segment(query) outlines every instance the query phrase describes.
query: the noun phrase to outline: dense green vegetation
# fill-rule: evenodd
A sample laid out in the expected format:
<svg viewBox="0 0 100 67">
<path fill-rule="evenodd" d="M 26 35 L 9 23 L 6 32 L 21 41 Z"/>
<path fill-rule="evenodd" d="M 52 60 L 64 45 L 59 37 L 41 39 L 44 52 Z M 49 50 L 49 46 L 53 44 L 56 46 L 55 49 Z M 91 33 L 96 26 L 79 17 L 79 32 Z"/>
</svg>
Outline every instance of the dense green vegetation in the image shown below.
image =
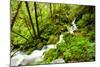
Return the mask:
<svg viewBox="0 0 100 67">
<path fill-rule="evenodd" d="M 66 63 L 69 62 L 81 62 L 94 61 L 95 55 L 95 51 L 94 53 L 95 49 L 95 43 L 91 43 L 89 40 L 82 36 L 76 35 L 72 35 L 68 34 L 64 36 L 65 42 L 66 43 L 63 42 L 59 44 L 58 43 L 57 49 L 52 49 L 47 52 L 46 51 L 45 58 L 46 59 L 44 59 L 46 63 L 49 63 L 53 60 L 59 58 L 64 58 L 64 59 Z"/>
<path fill-rule="evenodd" d="M 45 45 L 54 44 L 56 44 L 59 39 L 60 34 L 63 34 L 64 36 L 63 38 L 65 42 L 60 42 L 62 43 L 57 44 L 57 49 L 51 49 L 47 52 L 46 52 L 44 56 L 44 61 L 41 63 L 49 63 L 53 60 L 57 59 L 58 58 L 63 58 L 67 64 L 67 62 L 81 62 L 94 61 L 95 59 L 95 7 L 93 6 L 89 6 L 70 4 L 62 4 L 50 3 L 24 2 L 25 1 L 21 2 L 15 0 L 11 0 L 11 51 L 16 51 L 20 50 L 26 53 L 26 54 L 30 54 L 33 50 L 40 49 Z M 77 25 L 77 29 L 78 30 L 74 31 L 74 34 L 70 34 L 69 31 L 72 21 L 76 16 L 76 20 L 75 23 Z"/>
</svg>

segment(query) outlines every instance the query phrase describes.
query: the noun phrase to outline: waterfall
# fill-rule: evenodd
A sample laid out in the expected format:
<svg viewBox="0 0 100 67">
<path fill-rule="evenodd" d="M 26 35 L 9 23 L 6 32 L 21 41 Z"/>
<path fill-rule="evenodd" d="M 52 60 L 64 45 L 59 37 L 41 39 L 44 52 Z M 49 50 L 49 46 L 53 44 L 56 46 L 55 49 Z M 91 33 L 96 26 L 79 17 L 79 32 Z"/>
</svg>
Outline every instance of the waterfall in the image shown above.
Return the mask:
<svg viewBox="0 0 100 67">
<path fill-rule="evenodd" d="M 36 62 L 41 61 L 43 61 L 44 53 L 45 52 L 52 48 L 52 49 L 56 49 L 57 48 L 57 44 L 62 43 L 60 42 L 64 42 L 63 38 L 63 34 L 62 33 L 59 37 L 59 41 L 55 44 L 51 44 L 44 46 L 43 47 L 41 50 L 35 50 L 29 55 L 27 55 L 19 51 L 11 58 L 11 66 L 25 65 L 32 64 L 36 64 Z M 54 62 L 56 62 L 55 60 Z"/>
<path fill-rule="evenodd" d="M 11 66 L 18 66 L 24 59 L 25 58 L 29 55 L 26 55 L 23 53 L 19 51 L 11 58 Z"/>
<path fill-rule="evenodd" d="M 63 38 L 63 34 L 62 33 L 59 37 L 59 40 L 56 44 L 56 45 L 62 42 L 65 42 Z"/>
<path fill-rule="evenodd" d="M 23 60 L 20 64 L 21 65 L 26 65 L 31 63 L 35 64 L 35 61 L 36 63 L 38 58 L 38 61 L 43 60 L 42 57 L 42 56 L 44 52 L 44 50 L 35 50 L 30 54 L 32 55 L 29 55 L 24 59 Z"/>
<path fill-rule="evenodd" d="M 72 35 L 74 32 L 77 28 L 76 23 L 75 25 L 76 16 L 72 22 L 72 26 L 70 27 L 70 31 L 69 31 Z"/>
</svg>

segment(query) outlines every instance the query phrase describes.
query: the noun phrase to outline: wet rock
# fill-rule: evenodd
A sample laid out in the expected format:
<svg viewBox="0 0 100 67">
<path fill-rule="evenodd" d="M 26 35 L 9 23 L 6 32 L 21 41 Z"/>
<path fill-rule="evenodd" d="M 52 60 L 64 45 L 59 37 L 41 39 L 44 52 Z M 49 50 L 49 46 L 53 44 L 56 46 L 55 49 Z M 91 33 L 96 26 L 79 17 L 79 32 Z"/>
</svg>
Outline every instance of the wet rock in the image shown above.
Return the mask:
<svg viewBox="0 0 100 67">
<path fill-rule="evenodd" d="M 58 58 L 60 59 L 57 59 L 51 62 L 51 63 L 55 64 L 56 63 L 65 63 L 65 62 L 62 58 Z"/>
</svg>

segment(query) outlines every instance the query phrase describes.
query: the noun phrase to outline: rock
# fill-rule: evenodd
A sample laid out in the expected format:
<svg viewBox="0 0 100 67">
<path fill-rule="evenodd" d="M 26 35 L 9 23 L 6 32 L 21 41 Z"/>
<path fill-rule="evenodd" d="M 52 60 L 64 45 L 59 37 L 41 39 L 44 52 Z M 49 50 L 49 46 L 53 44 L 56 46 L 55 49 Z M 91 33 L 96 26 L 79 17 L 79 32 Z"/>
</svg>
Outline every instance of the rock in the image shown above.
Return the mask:
<svg viewBox="0 0 100 67">
<path fill-rule="evenodd" d="M 65 63 L 65 62 L 62 58 L 58 58 L 60 59 L 53 60 L 51 63 L 55 64 L 56 63 Z"/>
<path fill-rule="evenodd" d="M 55 49 L 56 49 L 56 45 L 55 44 L 52 44 L 44 46 L 41 50 L 43 50 L 47 51 L 52 48 Z"/>
</svg>

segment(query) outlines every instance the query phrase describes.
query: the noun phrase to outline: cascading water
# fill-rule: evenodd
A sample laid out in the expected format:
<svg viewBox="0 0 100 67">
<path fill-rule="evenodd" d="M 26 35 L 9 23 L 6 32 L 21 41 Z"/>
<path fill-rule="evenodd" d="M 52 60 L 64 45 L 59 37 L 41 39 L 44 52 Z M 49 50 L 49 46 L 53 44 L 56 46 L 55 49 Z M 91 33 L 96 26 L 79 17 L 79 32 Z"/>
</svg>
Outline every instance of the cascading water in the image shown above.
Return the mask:
<svg viewBox="0 0 100 67">
<path fill-rule="evenodd" d="M 19 51 L 11 58 L 11 66 L 18 66 L 24 59 L 25 58 L 29 55 L 26 55 L 23 53 Z"/>
<path fill-rule="evenodd" d="M 44 46 L 43 47 L 41 50 L 35 50 L 29 55 L 25 55 L 24 53 L 18 52 L 15 54 L 16 55 L 12 57 L 11 60 L 11 66 L 25 65 L 32 64 L 37 64 L 35 63 L 39 61 L 43 61 L 44 54 L 43 56 L 44 52 L 45 52 L 52 48 L 54 49 L 58 48 L 56 47 L 57 45 L 58 44 L 62 42 L 64 42 L 62 33 L 59 38 L 60 38 L 58 42 L 56 44 L 52 44 Z M 57 61 L 61 60 L 62 61 L 61 59 L 58 59 L 56 60 L 51 63 L 55 62 L 54 63 L 58 62 L 56 61 L 59 60 Z M 64 59 L 63 61 L 64 62 Z"/>
<path fill-rule="evenodd" d="M 70 31 L 69 31 L 72 35 L 74 32 L 77 28 L 76 23 L 75 25 L 76 16 L 72 22 L 72 26 L 70 27 Z"/>
<path fill-rule="evenodd" d="M 32 54 L 28 56 L 24 59 L 23 60 L 20 64 L 21 65 L 25 65 L 33 63 L 34 65 L 37 60 L 39 61 L 42 60 L 42 56 L 44 52 L 44 50 L 35 50 L 31 53 Z"/>
<path fill-rule="evenodd" d="M 63 34 L 61 34 L 59 38 L 59 41 L 56 43 L 58 44 L 62 42 L 65 42 L 63 38 Z"/>
</svg>

